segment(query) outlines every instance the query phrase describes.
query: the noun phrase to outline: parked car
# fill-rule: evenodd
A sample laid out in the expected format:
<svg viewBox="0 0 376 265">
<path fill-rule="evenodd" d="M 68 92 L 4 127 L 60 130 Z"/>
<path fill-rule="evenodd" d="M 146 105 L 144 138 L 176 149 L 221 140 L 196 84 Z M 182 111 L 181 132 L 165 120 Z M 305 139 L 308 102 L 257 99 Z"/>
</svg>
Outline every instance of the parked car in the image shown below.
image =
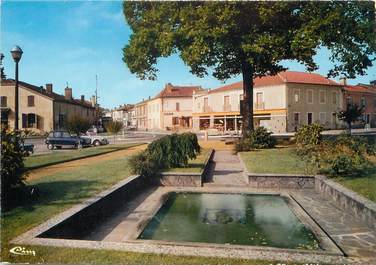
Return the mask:
<svg viewBox="0 0 376 265">
<path fill-rule="evenodd" d="M 34 145 L 32 144 L 27 144 L 23 143 L 21 148 L 25 151 L 27 151 L 30 155 L 30 153 L 33 154 L 34 152 Z"/>
<path fill-rule="evenodd" d="M 82 138 L 91 140 L 90 141 L 91 145 L 96 146 L 105 145 L 109 143 L 107 138 L 104 137 L 93 133 L 88 134 L 88 133 L 85 135 L 79 136 Z"/>
<path fill-rule="evenodd" d="M 56 146 L 56 148 L 60 148 L 63 146 L 71 146 L 76 148 L 80 148 L 86 146 L 90 146 L 91 144 L 91 140 L 89 139 L 77 136 L 73 136 L 67 131 L 53 131 L 48 134 L 48 136 L 45 142 L 49 150 L 53 150 Z"/>
</svg>

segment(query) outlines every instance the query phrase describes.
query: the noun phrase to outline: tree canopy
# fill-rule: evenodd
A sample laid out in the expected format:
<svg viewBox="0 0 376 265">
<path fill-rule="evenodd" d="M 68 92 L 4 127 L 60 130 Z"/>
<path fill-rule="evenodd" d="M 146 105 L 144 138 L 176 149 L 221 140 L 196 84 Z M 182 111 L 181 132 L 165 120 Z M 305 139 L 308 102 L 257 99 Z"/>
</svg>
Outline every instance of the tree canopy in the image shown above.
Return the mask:
<svg viewBox="0 0 376 265">
<path fill-rule="evenodd" d="M 375 33 L 375 8 L 373 2 L 350 1 L 312 2 L 307 1 L 295 2 L 256 2 L 218 2 L 206 1 L 184 2 L 141 2 L 125 1 L 123 5 L 124 15 L 133 32 L 128 43 L 123 50 L 123 60 L 128 66 L 130 71 L 142 79 L 156 79 L 158 70 L 156 66 L 158 58 L 177 53 L 195 76 L 204 77 L 210 71 L 218 80 L 224 80 L 242 73 L 244 93 L 243 112 L 243 123 L 247 130 L 253 130 L 253 78 L 257 76 L 273 75 L 285 69 L 281 63 L 284 60 L 296 60 L 305 65 L 308 71 L 316 70 L 319 65 L 312 59 L 320 47 L 327 47 L 331 52 L 330 60 L 335 64 L 328 74 L 332 77 L 342 75 L 350 78 L 365 74 L 365 70 L 370 67 L 375 59 L 376 46 Z"/>
</svg>

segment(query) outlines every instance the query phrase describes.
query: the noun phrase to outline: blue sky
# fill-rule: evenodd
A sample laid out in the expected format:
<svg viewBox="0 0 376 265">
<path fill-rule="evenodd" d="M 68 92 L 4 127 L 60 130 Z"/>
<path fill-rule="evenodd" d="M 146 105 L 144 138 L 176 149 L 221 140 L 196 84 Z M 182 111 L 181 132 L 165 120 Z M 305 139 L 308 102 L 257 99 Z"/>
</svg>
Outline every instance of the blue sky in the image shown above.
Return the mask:
<svg viewBox="0 0 376 265">
<path fill-rule="evenodd" d="M 173 56 L 159 60 L 157 67 L 160 70 L 156 81 L 144 81 L 131 74 L 126 66 L 122 61 L 122 49 L 129 39 L 131 31 L 125 22 L 122 12 L 122 1 L 42 1 L 38 2 L 28 1 L 1 1 L 1 49 L 5 56 L 4 62 L 5 72 L 9 78 L 14 78 L 14 64 L 9 52 L 14 45 L 19 45 L 24 52 L 20 65 L 20 79 L 24 81 L 38 86 L 53 83 L 55 92 L 62 94 L 67 82 L 73 89 L 73 96 L 79 98 L 83 93 L 87 98 L 95 93 L 95 75 L 98 74 L 99 96 L 99 102 L 102 106 L 110 108 L 126 103 L 134 103 L 149 96 L 153 96 L 169 82 L 176 85 L 200 85 L 205 88 L 215 88 L 224 84 L 210 75 L 202 79 L 190 74 L 189 70 L 178 56 Z M 318 73 L 325 75 L 330 67 L 328 51 L 324 50 L 319 52 L 315 59 L 320 66 Z M 367 70 L 367 75 L 348 81 L 353 85 L 360 82 L 367 83 L 376 78 L 376 66 Z M 295 62 L 285 62 L 290 70 L 304 71 L 304 67 Z M 241 75 L 226 81 L 226 84 L 241 80 Z"/>
</svg>

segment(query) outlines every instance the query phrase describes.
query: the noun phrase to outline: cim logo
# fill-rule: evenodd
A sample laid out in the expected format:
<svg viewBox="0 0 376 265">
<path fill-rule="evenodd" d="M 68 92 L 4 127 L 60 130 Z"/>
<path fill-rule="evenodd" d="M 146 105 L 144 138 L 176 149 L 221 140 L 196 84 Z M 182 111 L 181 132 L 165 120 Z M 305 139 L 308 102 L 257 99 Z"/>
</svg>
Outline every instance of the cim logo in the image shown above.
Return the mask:
<svg viewBox="0 0 376 265">
<path fill-rule="evenodd" d="M 17 255 L 31 255 L 35 256 L 36 254 L 37 253 L 33 250 L 27 250 L 25 247 L 17 246 L 10 249 L 10 253 Z"/>
</svg>

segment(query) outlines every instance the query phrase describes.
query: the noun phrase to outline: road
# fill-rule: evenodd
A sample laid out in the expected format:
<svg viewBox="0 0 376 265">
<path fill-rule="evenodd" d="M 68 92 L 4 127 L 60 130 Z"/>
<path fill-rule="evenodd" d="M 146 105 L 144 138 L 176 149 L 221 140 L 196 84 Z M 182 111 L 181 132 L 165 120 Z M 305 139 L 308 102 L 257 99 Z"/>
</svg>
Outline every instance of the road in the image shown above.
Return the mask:
<svg viewBox="0 0 376 265">
<path fill-rule="evenodd" d="M 114 138 L 113 136 L 103 136 L 108 139 L 109 143 L 109 144 L 113 144 L 136 143 L 149 143 L 165 135 L 166 134 L 160 133 L 137 132 L 128 132 L 124 135 L 120 134 Z M 33 139 L 27 139 L 26 138 L 25 143 L 34 145 L 34 155 L 51 153 L 52 151 L 48 150 L 45 143 L 45 139 L 43 138 L 35 138 Z M 72 150 L 72 148 L 71 147 L 66 147 L 60 150 L 63 152 L 68 150 Z"/>
</svg>

